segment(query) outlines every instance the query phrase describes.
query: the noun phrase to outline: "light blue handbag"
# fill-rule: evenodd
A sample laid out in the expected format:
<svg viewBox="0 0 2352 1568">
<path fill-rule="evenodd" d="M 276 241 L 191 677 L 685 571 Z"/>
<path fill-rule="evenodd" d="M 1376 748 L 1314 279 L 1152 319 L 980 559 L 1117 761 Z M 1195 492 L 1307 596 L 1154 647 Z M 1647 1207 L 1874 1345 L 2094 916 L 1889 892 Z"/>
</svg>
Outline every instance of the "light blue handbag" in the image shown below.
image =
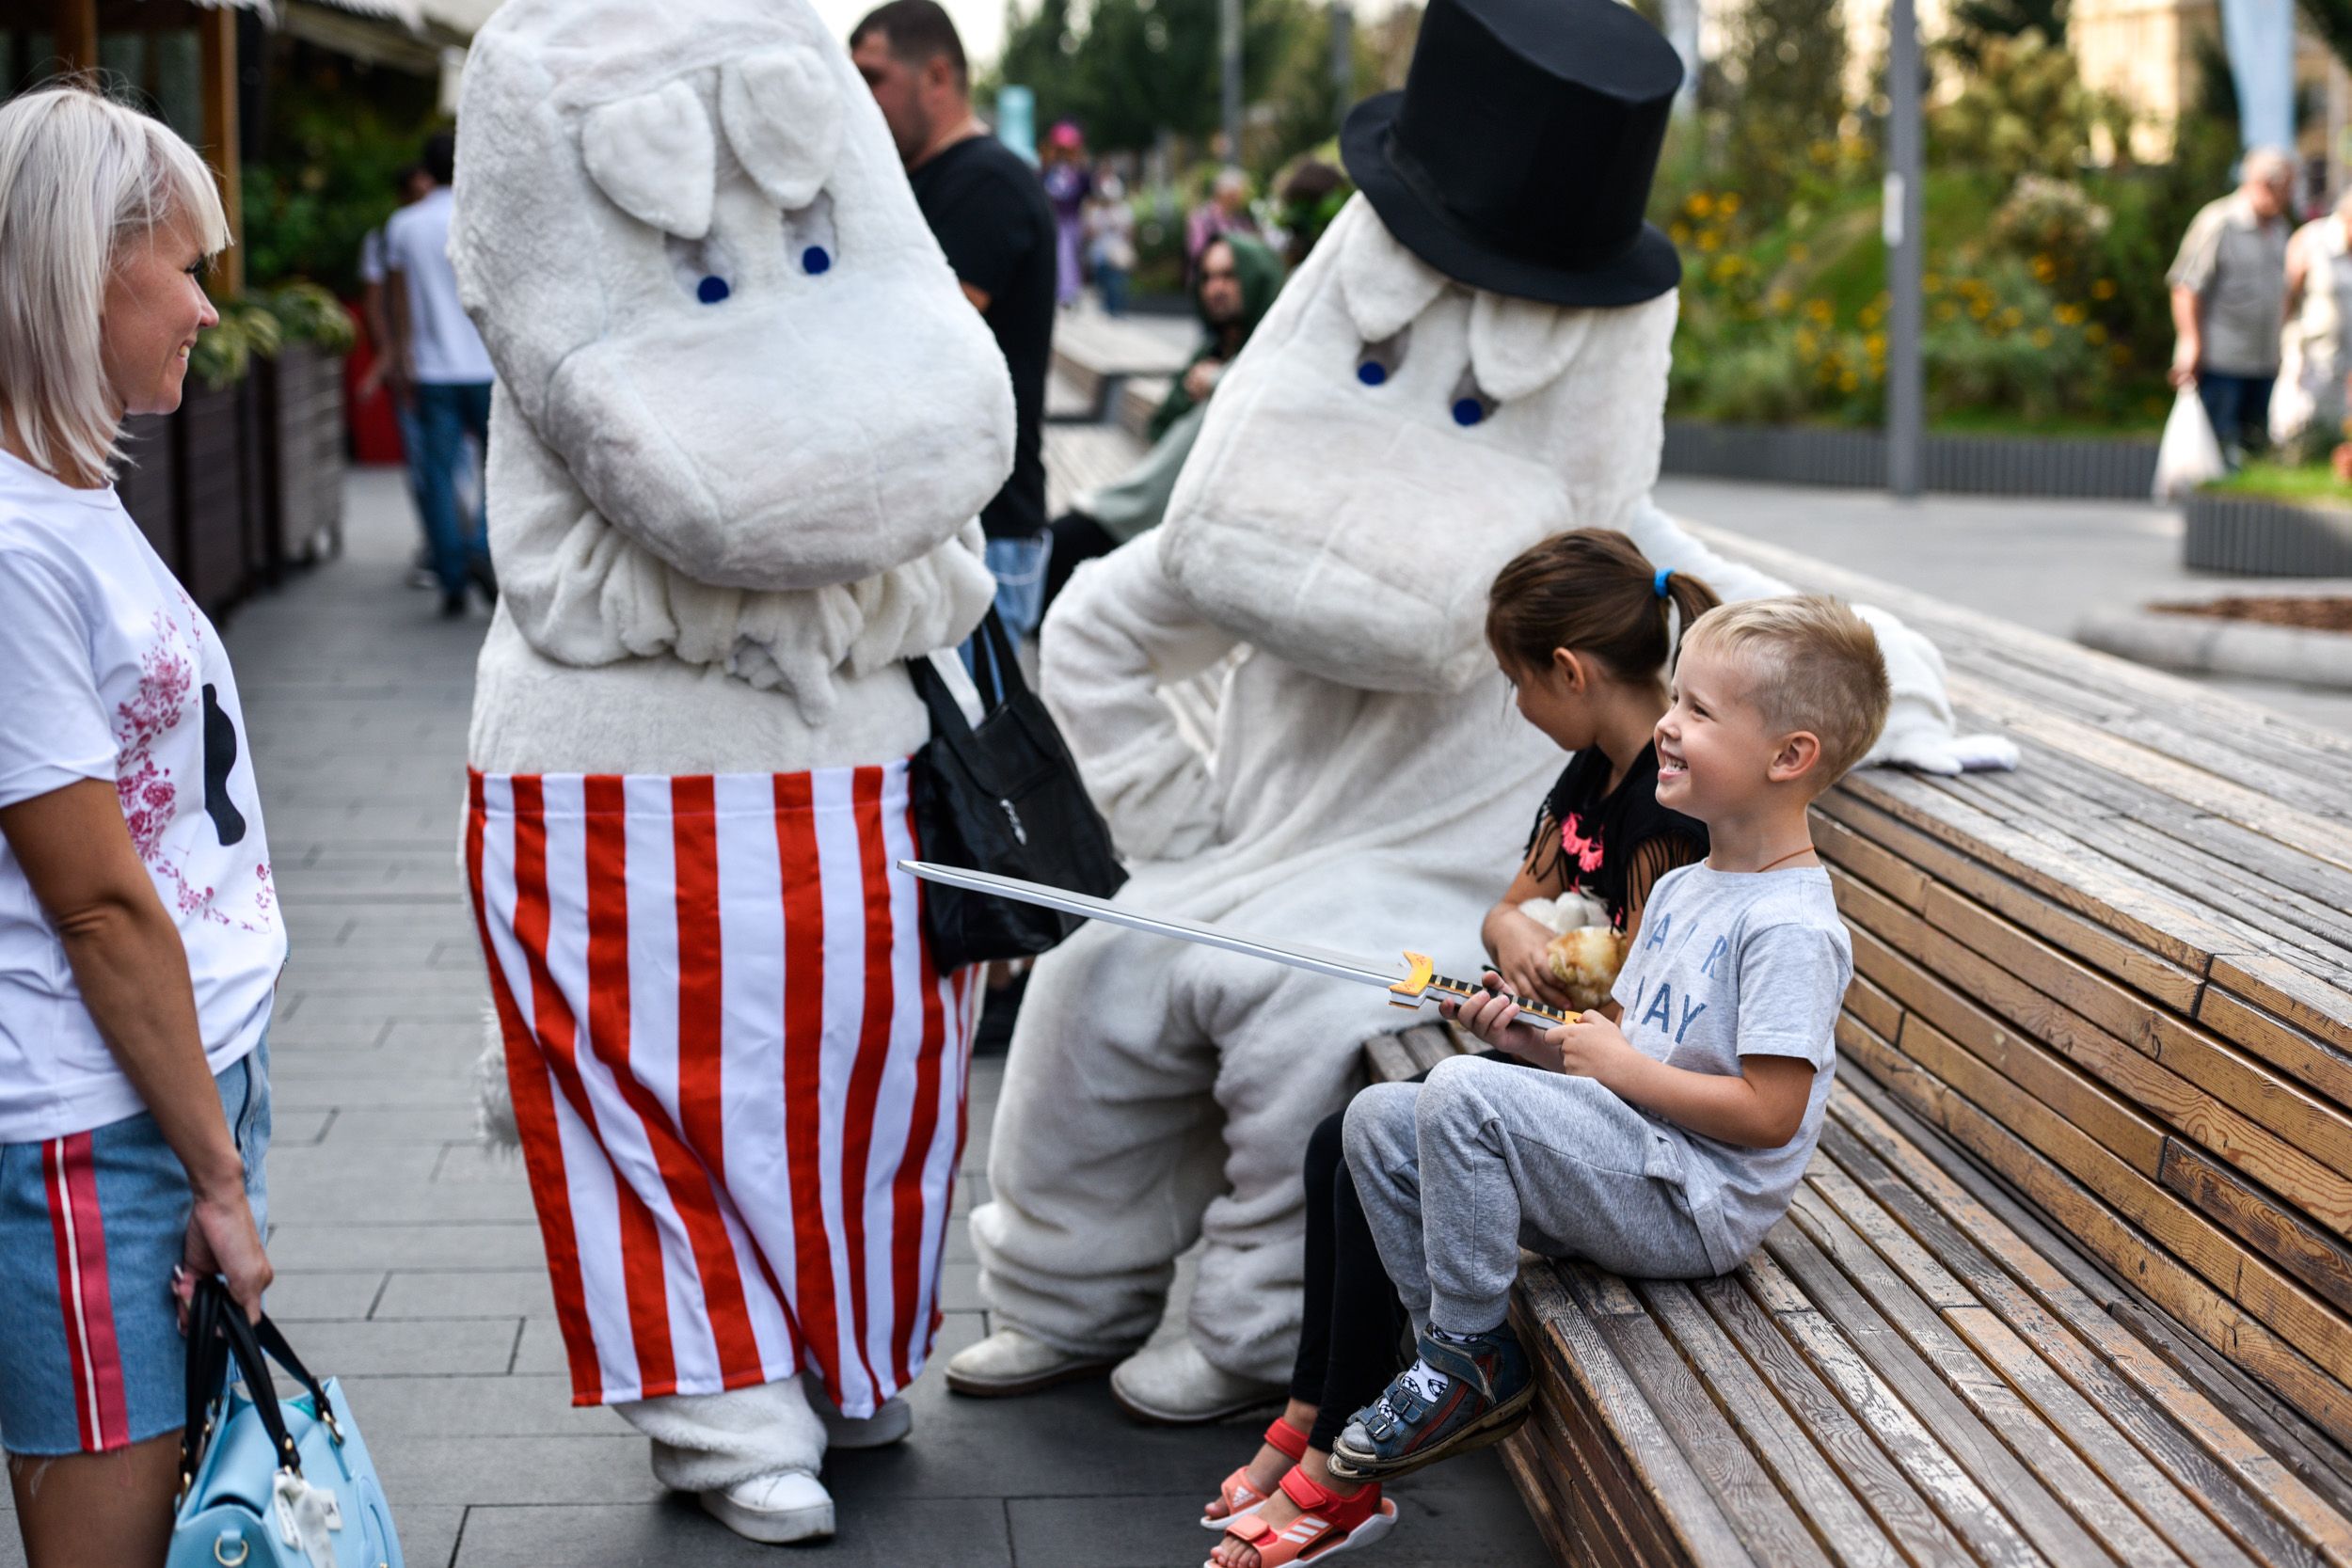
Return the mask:
<svg viewBox="0 0 2352 1568">
<path fill-rule="evenodd" d="M 369 1452 L 336 1380 L 320 1381 L 308 1371 L 271 1321 L 249 1323 L 217 1279 L 199 1281 L 190 1314 L 187 1366 L 188 1424 L 182 1442 L 182 1492 L 166 1568 L 405 1568 L 391 1518 Z M 301 1394 L 280 1401 L 269 1369 L 273 1360 L 302 1386 Z"/>
</svg>

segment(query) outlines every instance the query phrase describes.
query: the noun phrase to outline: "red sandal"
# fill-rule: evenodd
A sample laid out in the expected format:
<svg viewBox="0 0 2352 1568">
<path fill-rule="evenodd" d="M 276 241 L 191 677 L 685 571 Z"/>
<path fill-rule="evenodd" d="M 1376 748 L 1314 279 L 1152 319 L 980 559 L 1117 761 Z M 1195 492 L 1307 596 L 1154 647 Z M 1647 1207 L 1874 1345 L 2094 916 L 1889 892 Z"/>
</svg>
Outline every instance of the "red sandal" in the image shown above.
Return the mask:
<svg viewBox="0 0 2352 1568">
<path fill-rule="evenodd" d="M 1247 1465 L 1232 1472 L 1220 1486 L 1220 1497 L 1230 1511 L 1225 1516 L 1211 1516 L 1204 1513 L 1200 1522 L 1204 1528 L 1221 1531 L 1233 1520 L 1262 1504 L 1266 1499 L 1250 1481 Z M 1292 1424 L 1287 1418 L 1278 1418 L 1264 1432 L 1263 1441 L 1296 1464 L 1302 1459 L 1310 1441 L 1310 1433 Z"/>
<path fill-rule="evenodd" d="M 1396 1504 L 1382 1497 L 1379 1484 L 1371 1484 L 1350 1497 L 1342 1497 L 1308 1477 L 1295 1465 L 1282 1479 L 1279 1489 L 1304 1512 L 1287 1526 L 1277 1528 L 1253 1512 L 1228 1524 L 1224 1534 L 1235 1543 L 1254 1547 L 1261 1568 L 1287 1568 L 1292 1563 L 1318 1561 L 1375 1542 L 1391 1530 L 1397 1517 Z M 1220 1568 L 1213 1556 L 1203 1568 Z"/>
</svg>

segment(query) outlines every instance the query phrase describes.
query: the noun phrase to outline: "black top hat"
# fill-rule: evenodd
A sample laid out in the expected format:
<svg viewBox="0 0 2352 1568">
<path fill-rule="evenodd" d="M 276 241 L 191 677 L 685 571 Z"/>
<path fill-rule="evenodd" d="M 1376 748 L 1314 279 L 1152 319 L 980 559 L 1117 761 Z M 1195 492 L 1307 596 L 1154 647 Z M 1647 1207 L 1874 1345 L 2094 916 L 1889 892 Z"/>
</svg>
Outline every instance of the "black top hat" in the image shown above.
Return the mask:
<svg viewBox="0 0 2352 1568">
<path fill-rule="evenodd" d="M 1428 0 L 1405 90 L 1375 96 L 1351 111 L 1341 137 L 1344 166 L 1396 239 L 1448 277 L 1485 291 L 1573 307 L 1633 305 L 1677 288 L 1681 265 L 1671 242 L 1643 216 L 1682 68 L 1677 55 L 1657 30 L 1619 0 Z"/>
</svg>

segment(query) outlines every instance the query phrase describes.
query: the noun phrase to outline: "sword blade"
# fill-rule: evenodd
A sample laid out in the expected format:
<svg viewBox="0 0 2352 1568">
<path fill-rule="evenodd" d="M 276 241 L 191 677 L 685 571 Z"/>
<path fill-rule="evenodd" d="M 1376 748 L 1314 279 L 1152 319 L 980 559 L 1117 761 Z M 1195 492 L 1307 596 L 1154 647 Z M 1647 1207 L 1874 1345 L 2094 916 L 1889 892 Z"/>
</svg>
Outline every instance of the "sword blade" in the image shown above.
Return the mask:
<svg viewBox="0 0 2352 1568">
<path fill-rule="evenodd" d="M 1384 962 L 1350 954 L 1299 944 L 1268 942 L 1207 923 L 1146 913 L 1094 896 L 1009 877 L 912 860 L 900 860 L 899 867 L 921 879 L 1036 905 L 1139 931 L 1204 945 L 1339 978 L 1387 989 L 1409 977 L 1409 969 L 1401 962 Z"/>
</svg>

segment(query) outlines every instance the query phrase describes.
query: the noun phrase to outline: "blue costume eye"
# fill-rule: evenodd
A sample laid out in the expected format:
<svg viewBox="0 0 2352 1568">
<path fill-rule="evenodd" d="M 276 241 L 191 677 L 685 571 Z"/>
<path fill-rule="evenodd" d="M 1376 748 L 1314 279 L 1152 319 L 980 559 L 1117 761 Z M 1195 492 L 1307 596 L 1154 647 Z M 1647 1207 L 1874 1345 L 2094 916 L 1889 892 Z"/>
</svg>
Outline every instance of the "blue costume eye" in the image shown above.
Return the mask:
<svg viewBox="0 0 2352 1568">
<path fill-rule="evenodd" d="M 803 250 L 802 260 L 804 272 L 811 276 L 818 276 L 827 272 L 832 264 L 829 253 L 822 245 L 810 245 Z"/>
<path fill-rule="evenodd" d="M 1475 397 L 1466 396 L 1455 400 L 1452 406 L 1452 415 L 1456 424 L 1467 427 L 1480 423 L 1486 416 L 1486 410 L 1481 400 Z"/>
<path fill-rule="evenodd" d="M 1368 387 L 1377 387 L 1383 385 L 1388 377 L 1388 369 L 1376 360 L 1368 359 L 1359 363 L 1357 369 L 1357 377 L 1361 384 Z"/>
<path fill-rule="evenodd" d="M 1367 388 L 1381 388 L 1397 371 L 1402 363 L 1409 339 L 1409 325 L 1378 341 L 1367 342 L 1362 346 L 1356 371 L 1357 380 Z"/>
<path fill-rule="evenodd" d="M 723 302 L 730 296 L 731 289 L 725 279 L 715 275 L 704 276 L 696 286 L 695 293 L 697 298 L 702 304 L 714 305 Z"/>
</svg>

